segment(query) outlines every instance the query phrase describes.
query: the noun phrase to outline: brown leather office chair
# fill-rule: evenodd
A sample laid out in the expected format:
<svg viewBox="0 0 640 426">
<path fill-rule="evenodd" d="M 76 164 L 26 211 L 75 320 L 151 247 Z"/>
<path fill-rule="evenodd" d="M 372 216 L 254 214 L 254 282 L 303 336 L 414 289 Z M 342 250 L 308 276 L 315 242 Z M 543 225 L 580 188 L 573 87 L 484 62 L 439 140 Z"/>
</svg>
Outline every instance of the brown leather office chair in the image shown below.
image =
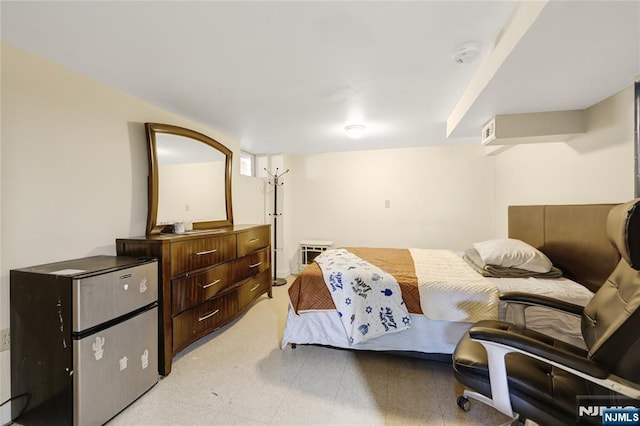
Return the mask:
<svg viewBox="0 0 640 426">
<path fill-rule="evenodd" d="M 612 244 L 620 254 L 621 258 L 617 266 L 586 307 L 542 297 L 516 293 L 500 297 L 505 300 L 523 305 L 544 306 L 581 316 L 582 333 L 587 350 L 582 349 L 517 325 L 499 321 L 481 321 L 473 325 L 458 344 L 453 356 L 454 376 L 468 389 L 458 399 L 458 405 L 465 410 L 469 409 L 469 398 L 480 400 L 514 419 L 513 423 L 521 423 L 528 418 L 542 425 L 601 423 L 600 417 L 578 416 L 577 396 L 601 396 L 607 402 L 614 398 L 634 398 L 635 408 L 640 405 L 640 198 L 612 208 L 607 220 L 607 234 Z"/>
</svg>

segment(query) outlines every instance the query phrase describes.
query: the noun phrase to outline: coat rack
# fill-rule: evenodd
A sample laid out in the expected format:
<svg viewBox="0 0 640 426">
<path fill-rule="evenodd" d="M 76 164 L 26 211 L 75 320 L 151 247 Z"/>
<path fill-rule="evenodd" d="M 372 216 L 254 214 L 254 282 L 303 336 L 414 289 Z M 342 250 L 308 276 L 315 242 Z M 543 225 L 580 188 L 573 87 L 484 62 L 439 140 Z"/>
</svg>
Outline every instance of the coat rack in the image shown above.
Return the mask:
<svg viewBox="0 0 640 426">
<path fill-rule="evenodd" d="M 273 249 L 273 286 L 280 286 L 286 284 L 286 280 L 281 278 L 277 278 L 277 217 L 282 214 L 277 213 L 277 190 L 278 186 L 281 186 L 285 183 L 279 183 L 279 178 L 290 171 L 288 169 L 278 175 L 278 168 L 276 168 L 275 173 L 271 173 L 265 167 L 265 171 L 270 177 L 271 175 L 272 180 L 268 182 L 270 185 L 274 185 L 274 203 L 273 212 L 269 215 L 273 217 L 274 236 Z"/>
</svg>

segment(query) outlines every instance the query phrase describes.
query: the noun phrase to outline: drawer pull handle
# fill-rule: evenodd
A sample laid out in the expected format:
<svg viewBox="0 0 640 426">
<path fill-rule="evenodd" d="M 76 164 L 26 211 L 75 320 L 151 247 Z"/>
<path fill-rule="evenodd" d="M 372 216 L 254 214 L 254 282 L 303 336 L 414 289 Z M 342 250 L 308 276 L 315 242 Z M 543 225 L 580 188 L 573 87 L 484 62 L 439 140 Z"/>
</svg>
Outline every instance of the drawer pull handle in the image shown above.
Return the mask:
<svg viewBox="0 0 640 426">
<path fill-rule="evenodd" d="M 213 316 L 219 312 L 219 309 L 216 310 L 210 313 L 198 318 L 199 323 L 200 322 L 205 320 Z"/>
<path fill-rule="evenodd" d="M 201 284 L 201 288 L 204 289 L 208 288 L 219 283 L 221 280 L 222 279 L 218 279 L 210 283 L 203 286 Z"/>
<path fill-rule="evenodd" d="M 196 256 L 200 256 L 210 254 L 217 252 L 217 249 L 211 249 L 213 250 L 209 250 L 198 252 L 195 253 Z"/>
<path fill-rule="evenodd" d="M 250 292 L 252 292 L 259 288 L 261 284 L 259 283 L 258 282 L 255 286 L 250 289 Z"/>
<path fill-rule="evenodd" d="M 260 239 L 259 238 L 255 238 L 248 241 L 250 243 L 255 243 L 260 241 Z"/>
<path fill-rule="evenodd" d="M 255 264 L 249 265 L 249 268 L 254 268 L 259 266 L 263 263 L 261 261 Z"/>
</svg>

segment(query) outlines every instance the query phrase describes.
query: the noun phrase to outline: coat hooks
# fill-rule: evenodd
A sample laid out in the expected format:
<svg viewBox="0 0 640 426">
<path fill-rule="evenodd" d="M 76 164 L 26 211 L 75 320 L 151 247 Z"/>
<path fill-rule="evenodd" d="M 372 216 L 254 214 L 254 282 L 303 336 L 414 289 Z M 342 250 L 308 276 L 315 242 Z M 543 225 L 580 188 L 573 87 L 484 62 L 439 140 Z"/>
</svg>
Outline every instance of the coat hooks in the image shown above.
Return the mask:
<svg viewBox="0 0 640 426">
<path fill-rule="evenodd" d="M 273 212 L 269 215 L 273 217 L 273 236 L 274 234 L 273 243 L 273 286 L 280 286 L 286 284 L 286 280 L 281 278 L 277 278 L 277 217 L 282 214 L 277 212 L 277 190 L 278 186 L 282 186 L 284 183 L 278 181 L 284 175 L 289 172 L 289 168 L 282 173 L 278 173 L 278 168 L 275 169 L 275 173 L 271 173 L 264 167 L 265 172 L 271 177 L 271 180 L 267 183 L 274 186 L 274 203 Z"/>
</svg>

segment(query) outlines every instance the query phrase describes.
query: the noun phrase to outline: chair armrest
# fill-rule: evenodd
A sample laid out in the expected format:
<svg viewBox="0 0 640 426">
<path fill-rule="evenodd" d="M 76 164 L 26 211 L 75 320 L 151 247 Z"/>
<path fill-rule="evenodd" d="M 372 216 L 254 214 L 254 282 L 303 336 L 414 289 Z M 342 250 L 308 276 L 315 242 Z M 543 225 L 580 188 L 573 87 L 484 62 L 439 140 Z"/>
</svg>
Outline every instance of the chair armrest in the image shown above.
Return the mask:
<svg viewBox="0 0 640 426">
<path fill-rule="evenodd" d="M 487 403 L 508 416 L 513 416 L 506 366 L 506 355 L 512 352 L 519 353 L 539 360 L 611 390 L 631 398 L 640 399 L 640 386 L 634 383 L 611 374 L 602 366 L 584 357 L 547 344 L 522 334 L 518 329 L 504 330 L 480 325 L 472 326 L 469 332 L 471 339 L 481 344 L 487 352 L 491 391 L 491 397 Z"/>
<path fill-rule="evenodd" d="M 507 330 L 478 326 L 473 326 L 469 331 L 470 336 L 473 340 L 482 341 L 493 342 L 516 349 L 523 352 L 534 355 L 543 361 L 548 360 L 599 379 L 606 379 L 609 375 L 609 371 L 605 368 L 589 359 L 580 356 L 576 354 L 545 343 L 522 334 L 513 329 Z"/>
<path fill-rule="evenodd" d="M 522 292 L 508 292 L 500 295 L 500 300 L 509 303 L 516 303 L 534 306 L 539 306 L 546 307 L 567 313 L 579 316 L 583 313 L 584 307 L 580 305 L 575 304 L 550 297 Z"/>
</svg>

